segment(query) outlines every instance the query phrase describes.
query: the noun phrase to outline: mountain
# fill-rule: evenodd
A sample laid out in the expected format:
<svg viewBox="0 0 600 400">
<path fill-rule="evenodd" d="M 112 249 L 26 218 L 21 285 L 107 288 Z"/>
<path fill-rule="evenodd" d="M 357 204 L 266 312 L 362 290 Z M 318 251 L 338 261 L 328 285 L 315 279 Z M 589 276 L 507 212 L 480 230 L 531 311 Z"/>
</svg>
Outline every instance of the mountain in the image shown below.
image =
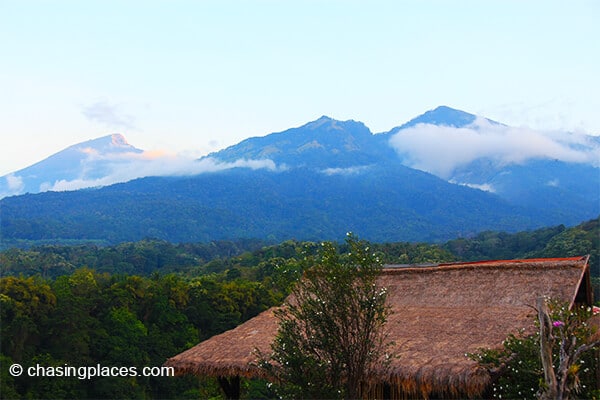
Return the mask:
<svg viewBox="0 0 600 400">
<path fill-rule="evenodd" d="M 541 207 L 559 217 L 569 219 L 573 218 L 582 221 L 600 211 L 600 169 L 592 165 L 581 163 L 570 163 L 558 160 L 533 159 L 521 164 L 505 165 L 499 165 L 487 160 L 478 160 L 456 170 L 449 181 L 467 185 L 471 187 L 482 188 L 496 194 L 512 204 L 532 209 Z"/>
<path fill-rule="evenodd" d="M 226 149 L 208 155 L 207 158 L 214 158 L 228 163 L 242 158 L 257 159 L 269 159 L 279 164 L 297 167 L 346 168 L 359 165 L 369 165 L 383 162 L 387 163 L 399 161 L 398 154 L 389 144 L 390 137 L 401 130 L 421 124 L 428 124 L 457 127 L 463 127 L 475 121 L 477 116 L 445 106 L 439 106 L 383 134 L 373 134 L 363 123 L 352 120 L 340 121 L 325 116 L 299 127 L 261 137 L 250 138 Z"/>
<path fill-rule="evenodd" d="M 426 171 L 450 182 L 475 188 L 496 194 L 511 204 L 533 210 L 542 208 L 568 224 L 594 217 L 600 213 L 600 137 L 566 132 L 538 132 L 528 128 L 512 127 L 484 118 L 446 107 L 438 107 L 386 133 L 390 145 L 395 148 L 404 165 Z"/>
<path fill-rule="evenodd" d="M 383 137 L 375 135 L 362 123 L 351 120 L 347 121 L 338 121 L 326 116 L 299 127 L 261 137 L 250 138 L 228 148 L 209 155 L 204 158 L 212 158 L 224 162 L 233 162 L 240 159 L 269 159 L 279 165 L 294 167 L 330 168 L 344 168 L 376 164 L 384 161 L 388 162 L 396 158 L 394 150 L 388 145 Z"/>
<path fill-rule="evenodd" d="M 530 217 L 527 211 L 512 206 L 494 195 L 466 187 L 451 184 L 432 175 L 398 165 L 395 169 L 367 168 L 357 173 L 326 173 L 303 168 L 289 169 L 277 172 L 239 168 L 187 177 L 161 177 L 145 178 L 101 188 L 67 192 L 52 192 L 4 198 L 1 202 L 3 212 L 2 227 L 4 239 L 43 240 L 73 239 L 96 240 L 113 243 L 149 237 L 178 242 L 190 242 L 237 238 L 261 238 L 277 241 L 293 238 L 300 240 L 342 239 L 349 230 L 367 239 L 378 241 L 397 241 L 406 240 L 441 241 L 494 228 L 505 230 L 526 229 L 539 225 L 539 218 Z"/>
<path fill-rule="evenodd" d="M 249 138 L 237 144 L 217 152 L 209 154 L 205 159 L 216 159 L 222 162 L 233 162 L 240 159 L 270 160 L 279 165 L 297 167 L 328 168 L 346 168 L 386 163 L 385 164 L 403 162 L 404 158 L 402 152 L 390 145 L 390 139 L 400 131 L 420 125 L 428 125 L 461 128 L 476 122 L 477 116 L 445 106 L 439 106 L 385 133 L 373 134 L 363 123 L 352 120 L 346 121 L 339 121 L 326 116 L 298 127 L 260 137 Z M 494 121 L 484 119 L 493 125 L 501 125 Z"/>
<path fill-rule="evenodd" d="M 600 142 L 598 137 L 555 132 L 550 135 L 523 128 L 514 128 L 489 119 L 441 105 L 385 133 L 374 134 L 362 123 L 354 121 L 337 121 L 324 116 L 315 121 L 299 127 L 261 137 L 247 139 L 235 145 L 205 157 L 229 163 L 241 158 L 269 160 L 281 166 L 311 168 L 330 171 L 355 171 L 376 166 L 392 168 L 399 164 L 431 173 L 449 182 L 493 193 L 511 204 L 533 210 L 544 208 L 544 212 L 555 214 L 557 222 L 571 224 L 596 216 L 600 211 Z"/>
<path fill-rule="evenodd" d="M 115 166 L 124 161 L 133 154 L 141 154 L 143 151 L 129 144 L 121 134 L 113 134 L 73 145 L 37 163 L 16 172 L 0 177 L 0 198 L 9 195 L 14 195 L 26 193 L 36 193 L 51 190 L 61 190 L 64 182 L 85 181 L 98 181 L 110 174 Z"/>
<path fill-rule="evenodd" d="M 446 106 L 441 106 L 428 111 L 418 116 L 398 127 L 392 129 L 389 133 L 395 133 L 403 129 L 413 127 L 419 124 L 425 124 L 447 126 L 456 128 L 460 128 L 471 124 L 476 120 L 477 116 L 469 113 Z"/>
<path fill-rule="evenodd" d="M 95 240 L 112 243 L 152 237 L 178 242 L 241 238 L 317 240 L 342 239 L 348 230 L 373 241 L 442 241 L 487 230 L 517 231 L 559 224 L 571 225 L 600 216 L 600 170 L 597 165 L 600 146 L 595 137 L 566 133 L 545 134 L 522 128 L 514 128 L 443 105 L 387 132 L 374 134 L 361 122 L 336 120 L 325 116 L 296 128 L 248 139 L 198 160 L 195 164 L 212 166 L 210 171 L 191 176 L 142 178 L 106 187 L 68 192 L 49 192 L 0 199 L 3 216 L 0 225 L 4 241 L 33 240 Z"/>
</svg>

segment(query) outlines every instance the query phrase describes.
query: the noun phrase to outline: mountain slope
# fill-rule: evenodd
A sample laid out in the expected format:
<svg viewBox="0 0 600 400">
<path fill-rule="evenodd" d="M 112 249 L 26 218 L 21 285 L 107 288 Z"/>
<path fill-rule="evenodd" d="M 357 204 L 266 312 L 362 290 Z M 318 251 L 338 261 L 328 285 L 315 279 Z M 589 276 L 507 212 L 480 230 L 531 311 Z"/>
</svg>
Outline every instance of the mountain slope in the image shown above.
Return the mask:
<svg viewBox="0 0 600 400">
<path fill-rule="evenodd" d="M 389 144 L 396 150 L 404 165 L 432 173 L 450 182 L 484 190 L 496 194 L 512 204 L 534 210 L 543 209 L 556 215 L 557 219 L 563 218 L 562 223 L 571 224 L 597 216 L 600 212 L 600 143 L 597 137 L 566 132 L 541 132 L 521 127 L 512 127 L 446 107 L 438 107 L 385 134 L 389 139 Z"/>
<path fill-rule="evenodd" d="M 291 238 L 306 240 L 341 239 L 347 231 L 353 231 L 365 238 L 376 241 L 420 240 L 439 241 L 470 234 L 486 229 L 525 229 L 541 225 L 523 210 L 511 206 L 496 196 L 468 188 L 450 184 L 434 176 L 404 167 L 393 168 L 375 168 L 348 174 L 327 174 L 306 169 L 293 169 L 277 172 L 236 169 L 184 178 L 146 178 L 99 189 L 57 193 L 45 193 L 3 199 L 2 231 L 5 237 L 33 240 L 46 239 L 102 239 L 114 242 L 137 240 L 146 237 L 160 238 L 172 241 L 204 241 L 245 237 L 266 238 L 279 241 Z"/>
<path fill-rule="evenodd" d="M 35 193 L 55 189 L 60 189 L 60 182 L 79 180 L 92 180 L 99 179 L 109 174 L 114 164 L 127 155 L 143 153 L 142 151 L 129 144 L 121 134 L 113 134 L 73 145 L 35 164 L 0 178 L 0 198 L 9 195 L 15 195 L 25 193 Z"/>
<path fill-rule="evenodd" d="M 225 162 L 233 162 L 239 159 L 269 159 L 280 165 L 299 167 L 334 168 L 345 168 L 360 165 L 368 165 L 384 161 L 389 161 L 395 158 L 394 151 L 380 137 L 376 137 L 363 123 L 354 121 L 338 121 L 324 116 L 316 120 L 299 127 L 261 137 L 250 138 L 228 148 L 206 156 Z"/>
<path fill-rule="evenodd" d="M 557 160 L 533 159 L 522 164 L 504 165 L 498 165 L 486 160 L 478 160 L 467 166 L 456 170 L 450 180 L 459 183 L 466 184 L 472 187 L 480 187 L 497 194 L 512 204 L 533 209 L 541 207 L 559 217 L 573 218 L 582 221 L 600 212 L 600 169 L 592 165 L 581 163 L 568 163 Z"/>
</svg>

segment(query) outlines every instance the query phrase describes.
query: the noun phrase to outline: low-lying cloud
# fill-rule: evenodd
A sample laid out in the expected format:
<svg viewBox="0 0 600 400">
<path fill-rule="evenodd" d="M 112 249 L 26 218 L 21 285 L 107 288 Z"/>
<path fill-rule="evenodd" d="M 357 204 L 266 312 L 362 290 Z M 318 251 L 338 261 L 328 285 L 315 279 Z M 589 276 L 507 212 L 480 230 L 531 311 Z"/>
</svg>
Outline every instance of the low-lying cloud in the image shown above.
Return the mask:
<svg viewBox="0 0 600 400">
<path fill-rule="evenodd" d="M 541 132 L 526 128 L 516 128 L 492 123 L 484 119 L 477 119 L 472 125 L 462 128 L 424 124 L 419 124 L 413 127 L 401 130 L 390 139 L 390 145 L 403 156 L 408 166 L 426 171 L 447 179 L 451 177 L 453 170 L 481 158 L 489 158 L 500 164 L 521 164 L 530 159 L 554 159 L 567 162 L 600 164 L 600 146 L 585 135 L 561 132 Z"/>
<path fill-rule="evenodd" d="M 159 151 L 110 153 L 103 154 L 93 149 L 81 149 L 85 157 L 80 163 L 80 172 L 78 176 L 35 184 L 35 187 L 28 186 L 28 178 L 12 174 L 4 177 L 4 182 L 0 181 L 0 198 L 29 192 L 34 193 L 48 191 L 61 191 L 76 190 L 93 187 L 107 186 L 112 184 L 126 182 L 134 179 L 151 176 L 187 176 L 220 171 L 235 168 L 265 169 L 273 171 L 280 170 L 284 167 L 279 167 L 270 159 L 257 160 L 249 159 L 240 159 L 233 162 L 225 162 L 212 158 L 195 159 Z"/>
<path fill-rule="evenodd" d="M 21 177 L 11 174 L 6 176 L 6 181 L 8 190 L 13 191 L 19 191 L 23 189 L 24 187 L 23 179 Z"/>
<path fill-rule="evenodd" d="M 276 164 L 271 160 L 253 160 L 241 159 L 234 162 L 224 162 L 211 158 L 206 158 L 199 160 L 191 159 L 173 155 L 145 152 L 140 154 L 126 153 L 129 159 L 124 159 L 123 155 L 111 156 L 113 163 L 108 166 L 109 173 L 101 178 L 89 179 L 84 177 L 71 180 L 61 180 L 44 187 L 40 187 L 40 191 L 50 190 L 57 191 L 74 190 L 91 187 L 105 186 L 117 183 L 129 181 L 138 178 L 152 176 L 187 176 L 220 171 L 233 168 L 241 168 L 277 170 Z"/>
<path fill-rule="evenodd" d="M 449 182 L 451 183 L 460 185 L 465 186 L 483 191 L 494 193 L 496 192 L 496 189 L 492 184 L 488 183 L 480 184 L 468 183 L 458 182 L 454 180 L 450 180 Z"/>
<path fill-rule="evenodd" d="M 354 175 L 362 173 L 370 168 L 370 166 L 366 165 L 362 165 L 360 166 L 356 166 L 344 168 L 327 168 L 321 171 L 326 175 Z"/>
</svg>

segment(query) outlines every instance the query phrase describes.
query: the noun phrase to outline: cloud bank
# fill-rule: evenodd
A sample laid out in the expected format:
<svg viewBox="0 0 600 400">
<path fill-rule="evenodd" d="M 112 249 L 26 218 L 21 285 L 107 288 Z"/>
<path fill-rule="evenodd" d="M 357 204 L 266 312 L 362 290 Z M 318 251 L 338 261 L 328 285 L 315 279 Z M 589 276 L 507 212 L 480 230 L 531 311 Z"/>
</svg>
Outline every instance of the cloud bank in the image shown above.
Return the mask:
<svg viewBox="0 0 600 400">
<path fill-rule="evenodd" d="M 402 156 L 408 166 L 426 171 L 446 179 L 450 178 L 454 170 L 480 158 L 489 158 L 500 164 L 521 164 L 531 159 L 554 159 L 566 162 L 600 164 L 600 144 L 593 142 L 591 137 L 585 135 L 562 132 L 542 132 L 524 128 L 516 128 L 492 123 L 482 118 L 463 128 L 420 124 L 400 131 L 390 139 L 390 145 Z"/>
<path fill-rule="evenodd" d="M 0 198 L 29 192 L 34 193 L 48 191 L 61 191 L 76 190 L 93 187 L 107 186 L 112 184 L 126 182 L 138 178 L 153 176 L 186 176 L 221 171 L 233 168 L 265 169 L 273 171 L 282 170 L 271 160 L 240 159 L 233 162 L 225 162 L 212 158 L 204 158 L 200 160 L 184 156 L 171 154 L 159 151 L 108 153 L 104 154 L 92 148 L 83 148 L 79 150 L 85 156 L 80 162 L 80 172 L 77 177 L 43 182 L 28 187 L 27 177 L 12 174 L 0 179 Z"/>
<path fill-rule="evenodd" d="M 40 191 L 50 190 L 55 191 L 77 190 L 83 188 L 105 186 L 117 183 L 129 181 L 138 178 L 152 176 L 187 176 L 220 171 L 233 168 L 241 168 L 277 170 L 276 164 L 271 160 L 251 160 L 241 159 L 231 163 L 227 163 L 211 158 L 197 160 L 159 152 L 145 152 L 140 154 L 134 153 L 115 154 L 101 160 L 111 160 L 105 168 L 109 171 L 106 175 L 99 178 L 92 179 L 84 177 L 71 180 L 60 180 L 53 183 L 45 183 L 40 187 Z M 100 159 L 99 155 L 93 154 L 91 158 L 96 161 Z"/>
</svg>

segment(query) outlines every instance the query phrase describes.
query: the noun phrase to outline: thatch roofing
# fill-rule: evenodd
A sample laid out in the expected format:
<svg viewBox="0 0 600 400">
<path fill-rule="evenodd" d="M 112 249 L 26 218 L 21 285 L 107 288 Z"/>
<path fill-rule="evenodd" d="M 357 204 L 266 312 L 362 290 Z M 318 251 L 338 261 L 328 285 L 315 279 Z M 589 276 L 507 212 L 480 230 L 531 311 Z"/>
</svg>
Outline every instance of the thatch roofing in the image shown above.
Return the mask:
<svg viewBox="0 0 600 400">
<path fill-rule="evenodd" d="M 386 375 L 376 377 L 377 381 L 387 382 L 405 393 L 426 396 L 433 392 L 449 396 L 470 396 L 480 394 L 490 383 L 489 373 L 464 355 L 482 348 L 498 348 L 507 335 L 521 329 L 532 330 L 536 313 L 533 307 L 538 296 L 546 296 L 570 302 L 592 303 L 589 281 L 588 256 L 556 259 L 537 259 L 448 264 L 424 267 L 385 266 L 380 281 L 381 285 L 388 288 L 388 300 L 393 310 L 387 324 L 391 340 L 395 342 L 394 351 L 399 357 L 392 362 L 391 368 Z M 213 337 L 168 360 L 166 365 L 174 367 L 179 374 L 258 377 L 263 372 L 255 366 L 256 357 L 255 348 L 267 354 L 277 330 L 277 320 L 273 313 L 274 309 L 269 309 L 234 329 Z"/>
</svg>

